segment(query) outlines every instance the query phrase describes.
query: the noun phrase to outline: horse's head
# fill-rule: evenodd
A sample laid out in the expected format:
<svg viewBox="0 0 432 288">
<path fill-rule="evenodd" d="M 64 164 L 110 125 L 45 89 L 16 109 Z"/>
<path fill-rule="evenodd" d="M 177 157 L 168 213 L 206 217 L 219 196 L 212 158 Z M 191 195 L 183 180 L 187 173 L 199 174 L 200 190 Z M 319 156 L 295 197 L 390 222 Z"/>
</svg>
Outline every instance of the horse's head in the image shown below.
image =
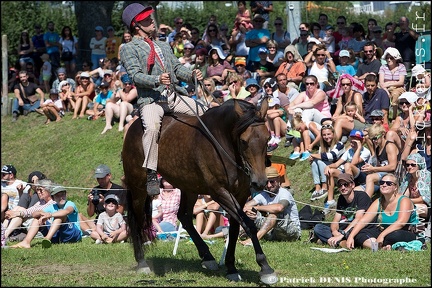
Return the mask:
<svg viewBox="0 0 432 288">
<path fill-rule="evenodd" d="M 258 110 L 253 106 L 246 109 L 243 107 L 243 113 L 239 113 L 240 117 L 237 127 L 238 147 L 243 167 L 250 177 L 250 184 L 252 188 L 259 190 L 264 188 L 267 180 L 265 173 L 267 150 L 267 143 L 270 135 L 265 125 L 265 117 L 268 107 L 268 100 L 263 100 L 259 110 Z M 236 102 L 237 105 L 245 104 L 240 102 Z M 236 107 L 236 111 L 239 111 L 240 107 Z M 251 104 L 246 102 L 244 103 Z"/>
</svg>

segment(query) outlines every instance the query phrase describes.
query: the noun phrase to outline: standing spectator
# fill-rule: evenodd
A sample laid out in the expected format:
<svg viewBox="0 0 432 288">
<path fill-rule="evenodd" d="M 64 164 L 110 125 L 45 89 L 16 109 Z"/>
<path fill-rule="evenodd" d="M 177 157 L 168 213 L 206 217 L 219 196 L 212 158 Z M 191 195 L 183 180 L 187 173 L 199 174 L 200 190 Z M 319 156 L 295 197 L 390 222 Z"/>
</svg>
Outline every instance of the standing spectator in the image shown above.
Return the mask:
<svg viewBox="0 0 432 288">
<path fill-rule="evenodd" d="M 107 29 L 108 37 L 106 40 L 105 48 L 106 54 L 107 59 L 111 59 L 115 57 L 118 57 L 119 53 L 119 47 L 122 41 L 121 37 L 116 36 L 115 33 L 114 29 L 112 26 L 108 26 Z"/>
<path fill-rule="evenodd" d="M 52 74 L 52 66 L 49 59 L 50 59 L 49 55 L 47 53 L 43 53 L 41 57 L 43 64 L 41 70 L 42 80 L 43 82 L 41 83 L 44 88 L 43 90 L 45 93 L 49 93 L 50 89 L 50 82 Z"/>
<path fill-rule="evenodd" d="M 50 92 L 49 99 L 45 100 L 41 106 L 41 108 L 47 119 L 46 118 L 45 124 L 49 124 L 52 120 L 53 121 L 59 122 L 64 115 L 64 108 L 62 100 L 60 99 L 58 93 L 53 88 Z"/>
<path fill-rule="evenodd" d="M 328 244 L 332 247 L 346 247 L 346 240 L 349 234 L 356 223 L 360 222 L 371 204 L 371 200 L 365 192 L 354 190 L 355 186 L 353 176 L 349 174 L 343 173 L 338 176 L 337 185 L 341 194 L 338 199 L 336 207 L 336 212 L 330 225 L 319 223 L 314 227 L 314 235 L 324 243 Z M 355 247 L 359 247 L 370 248 L 370 241 L 364 234 L 361 238 L 359 234 L 355 239 Z"/>
<path fill-rule="evenodd" d="M 283 28 L 283 20 L 281 17 L 277 17 L 274 22 L 275 31 L 271 34 L 271 40 L 273 40 L 277 42 L 277 48 L 279 52 L 283 53 L 284 49 L 289 45 L 291 44 L 291 37 L 289 32 Z"/>
<path fill-rule="evenodd" d="M 229 42 L 228 42 L 231 48 L 231 52 L 232 50 L 236 56 L 237 57 L 245 57 L 246 60 L 248 56 L 250 48 L 246 46 L 245 40 L 246 38 L 247 29 L 240 26 L 240 30 L 233 30 L 230 37 Z"/>
<path fill-rule="evenodd" d="M 320 26 L 320 34 L 319 34 L 321 39 L 323 39 L 324 38 L 326 33 L 326 29 L 328 25 L 328 15 L 323 13 L 320 13 L 319 15 L 318 22 Z"/>
<path fill-rule="evenodd" d="M 44 33 L 44 39 L 46 48 L 46 52 L 50 57 L 50 61 L 52 66 L 52 70 L 55 74 L 60 66 L 60 51 L 62 50 L 62 46 L 60 42 L 60 37 L 58 33 L 54 31 L 55 25 L 53 21 L 48 21 L 47 26 L 48 31 Z"/>
<path fill-rule="evenodd" d="M 364 60 L 363 59 L 363 63 L 359 64 L 356 75 L 355 77 L 365 82 L 365 77 L 370 74 L 372 74 L 378 76 L 378 73 L 381 67 L 381 62 L 379 59 L 381 56 L 381 54 L 378 55 L 377 53 L 382 51 L 377 50 L 375 44 L 372 42 L 369 42 L 365 43 L 362 49 L 363 49 L 361 56 Z"/>
<path fill-rule="evenodd" d="M 333 34 L 333 35 L 335 38 L 336 45 L 339 45 L 339 42 L 342 40 L 343 36 L 341 32 L 342 29 L 346 31 L 345 29 L 347 28 L 346 26 L 347 20 L 346 22 L 346 17 L 342 15 L 339 15 L 336 20 L 336 25 L 337 23 L 336 29 Z M 343 48 L 339 46 L 340 49 L 345 49 L 346 47 Z"/>
<path fill-rule="evenodd" d="M 416 42 L 419 36 L 417 32 L 411 28 L 410 22 L 408 18 L 404 16 L 399 18 L 399 22 L 394 22 L 392 28 L 388 33 L 387 38 L 390 41 L 395 43 L 395 47 L 400 53 L 407 71 L 411 71 L 412 67 L 415 65 L 416 61 L 415 56 L 416 58 Z M 399 27 L 400 31 L 395 33 L 396 27 Z"/>
<path fill-rule="evenodd" d="M 295 89 L 299 89 L 299 85 L 306 74 L 306 66 L 304 62 L 302 57 L 294 45 L 288 45 L 284 51 L 284 56 L 283 60 L 281 64 L 276 71 L 275 75 L 284 74 L 287 80 L 287 85 Z"/>
<path fill-rule="evenodd" d="M 61 60 L 63 61 L 66 71 L 67 77 L 72 77 L 75 73 L 78 48 L 78 39 L 73 35 L 72 30 L 70 26 L 64 26 L 61 32 L 61 36 L 60 40 L 59 40 L 62 46 L 61 56 Z"/>
<path fill-rule="evenodd" d="M 385 28 L 383 36 L 383 51 L 389 47 L 395 47 L 395 42 L 392 40 L 391 42 L 388 37 L 389 33 L 393 31 L 393 22 L 388 22 L 385 26 Z"/>
<path fill-rule="evenodd" d="M 25 30 L 21 32 L 21 34 L 20 41 L 17 49 L 18 53 L 20 67 L 21 70 L 25 70 L 26 64 L 26 63 L 35 61 L 32 58 L 34 47 L 33 48 L 33 43 L 30 39 L 28 30 Z"/>
<path fill-rule="evenodd" d="M 395 118 L 397 113 L 399 96 L 405 91 L 405 82 L 407 71 L 405 65 L 400 62 L 402 62 L 402 58 L 399 52 L 396 48 L 389 47 L 385 51 L 382 57 L 387 62 L 380 67 L 379 74 L 379 80 L 380 88 L 384 89 L 390 97 L 390 101 L 392 109 L 393 118 Z"/>
<path fill-rule="evenodd" d="M 43 104 L 45 95 L 43 91 L 34 83 L 28 82 L 28 75 L 26 71 L 20 71 L 19 74 L 20 83 L 14 86 L 14 91 L 15 99 L 13 100 L 12 111 L 13 115 L 12 122 L 17 121 L 19 115 L 22 114 L 25 116 L 30 112 L 44 113 L 39 109 L 41 102 Z"/>
<path fill-rule="evenodd" d="M 100 60 L 105 58 L 107 57 L 106 52 L 106 42 L 107 38 L 103 35 L 104 29 L 100 26 L 96 26 L 95 29 L 95 37 L 91 38 L 89 46 L 91 50 L 91 60 L 93 64 L 92 70 L 93 69 L 94 70 L 98 68 L 98 64 Z"/>
<path fill-rule="evenodd" d="M 280 187 L 280 176 L 276 168 L 272 167 L 266 167 L 266 175 L 268 179 L 266 186 L 266 190 L 262 192 L 245 204 L 243 211 L 252 219 L 259 230 L 257 234 L 258 239 L 263 238 L 272 241 L 295 241 L 300 239 L 301 235 L 300 221 L 297 206 L 290 189 Z M 240 242 L 246 246 L 252 246 L 251 238 Z"/>
<path fill-rule="evenodd" d="M 251 10 L 255 19 L 256 14 L 260 14 L 263 18 L 264 19 L 263 28 L 266 29 L 268 28 L 268 24 L 270 20 L 270 12 L 273 12 L 273 6 L 272 1 L 251 1 L 250 4 Z"/>
<path fill-rule="evenodd" d="M 80 242 L 82 238 L 82 234 L 80 228 L 80 223 L 78 209 L 73 201 L 67 199 L 66 190 L 63 186 L 56 186 L 52 187 L 43 187 L 49 190 L 53 199 L 56 203 L 49 206 L 40 211 L 33 212 L 32 217 L 38 220 L 39 225 L 32 225 L 23 241 L 15 245 L 11 246 L 11 248 L 31 248 L 31 241 L 39 231 L 44 235 L 44 239 L 42 241 L 42 248 L 50 248 L 52 243 L 71 243 Z"/>
<path fill-rule="evenodd" d="M 72 119 L 77 119 L 84 118 L 88 103 L 94 99 L 95 95 L 95 85 L 90 80 L 90 76 L 88 72 L 81 72 L 79 78 L 80 83 L 77 87 L 75 91 L 75 100 L 76 102 L 74 112 Z"/>
<path fill-rule="evenodd" d="M 132 40 L 132 36 L 130 32 L 127 30 L 126 29 L 123 33 L 123 36 L 122 41 L 118 48 L 118 52 L 117 57 L 119 60 L 120 61 L 121 61 L 120 56 L 120 50 L 122 46 L 126 43 L 130 42 Z"/>
<path fill-rule="evenodd" d="M 334 29 L 334 27 L 330 25 L 327 25 L 325 29 L 325 35 L 322 40 L 322 41 L 326 46 L 327 51 L 329 51 L 329 52 L 332 57 L 334 56 L 335 48 L 335 39 L 333 35 Z"/>
<path fill-rule="evenodd" d="M 33 47 L 34 47 L 33 59 L 35 63 L 36 70 L 40 70 L 42 63 L 41 59 L 39 58 L 42 54 L 46 53 L 46 48 L 44 40 L 44 34 L 42 28 L 40 24 L 35 24 L 34 28 L 35 32 L 32 38 Z"/>
<path fill-rule="evenodd" d="M 267 42 L 270 38 L 270 34 L 269 30 L 263 27 L 264 21 L 265 21 L 264 17 L 260 14 L 255 14 L 253 20 L 254 28 L 246 33 L 245 42 L 246 46 L 249 47 L 249 54 L 247 60 L 247 69 L 251 71 L 252 63 L 260 60 L 259 56 L 259 52 L 258 52 L 260 48 L 265 48 Z"/>
<path fill-rule="evenodd" d="M 177 230 L 177 214 L 180 204 L 181 191 L 177 188 L 174 188 L 166 179 L 162 178 L 160 180 L 160 197 L 162 204 L 162 219 L 159 224 L 163 232 L 172 232 Z"/>
<path fill-rule="evenodd" d="M 382 26 L 374 26 L 372 29 L 373 37 L 371 41 L 375 43 L 377 47 L 381 48 L 384 52 L 388 47 L 385 47 L 384 42 L 383 43 L 384 39 L 382 36 L 382 33 L 383 31 L 381 27 Z"/>
<path fill-rule="evenodd" d="M 105 211 L 100 214 L 97 220 L 96 226 L 96 230 L 91 232 L 90 237 L 95 240 L 95 244 L 108 243 L 116 243 L 123 242 L 127 239 L 128 235 L 125 221 L 122 214 L 117 211 L 120 199 L 117 195 L 112 194 L 108 194 L 105 198 L 104 205 Z"/>
</svg>

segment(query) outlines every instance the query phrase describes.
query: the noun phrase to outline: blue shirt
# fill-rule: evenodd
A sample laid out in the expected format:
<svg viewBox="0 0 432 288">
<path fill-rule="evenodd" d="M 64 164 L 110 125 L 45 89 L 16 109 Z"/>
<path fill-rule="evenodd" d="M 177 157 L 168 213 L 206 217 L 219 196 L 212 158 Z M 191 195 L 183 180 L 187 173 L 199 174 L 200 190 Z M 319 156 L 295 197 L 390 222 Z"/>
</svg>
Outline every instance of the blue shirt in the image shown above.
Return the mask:
<svg viewBox="0 0 432 288">
<path fill-rule="evenodd" d="M 73 212 L 72 213 L 67 215 L 67 223 L 73 223 L 74 226 L 81 231 L 79 220 L 79 216 L 78 209 L 75 204 L 75 203 L 69 200 L 67 200 L 63 208 L 59 208 L 59 207 L 56 202 L 56 204 L 49 205 L 49 206 L 43 209 L 43 212 L 51 213 L 51 214 L 56 212 L 60 210 L 64 210 L 68 207 L 72 207 L 73 208 Z M 52 218 L 50 221 L 52 222 Z"/>
<path fill-rule="evenodd" d="M 336 67 L 336 71 L 340 73 L 340 75 L 344 74 L 348 74 L 352 76 L 355 76 L 356 72 L 353 66 L 352 65 L 348 65 L 340 66 L 342 65 L 337 65 Z"/>
<path fill-rule="evenodd" d="M 54 32 L 46 32 L 43 37 L 44 41 L 48 41 L 48 43 L 58 43 L 60 39 L 60 37 L 58 33 Z M 46 46 L 47 54 L 51 54 L 54 53 L 59 52 L 59 47 L 57 46 Z"/>
<path fill-rule="evenodd" d="M 100 92 L 95 98 L 95 103 L 98 103 L 104 106 L 105 107 L 107 102 L 113 95 L 113 91 L 109 90 L 108 89 L 107 94 L 103 94 L 103 92 Z"/>
</svg>

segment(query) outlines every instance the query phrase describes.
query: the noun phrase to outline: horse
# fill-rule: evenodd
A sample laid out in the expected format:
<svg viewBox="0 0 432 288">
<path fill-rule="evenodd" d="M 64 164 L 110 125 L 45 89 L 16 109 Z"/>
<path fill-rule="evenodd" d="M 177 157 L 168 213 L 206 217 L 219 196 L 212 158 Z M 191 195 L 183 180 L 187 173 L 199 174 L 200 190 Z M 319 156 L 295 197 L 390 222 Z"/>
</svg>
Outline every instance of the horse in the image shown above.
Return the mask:
<svg viewBox="0 0 432 288">
<path fill-rule="evenodd" d="M 202 267 L 211 270 L 218 270 L 218 265 L 206 244 L 193 226 L 193 207 L 199 193 L 209 194 L 228 213 L 230 221 L 229 238 L 225 257 L 226 277 L 232 281 L 242 281 L 235 264 L 235 249 L 239 233 L 239 224 L 243 227 L 246 233 L 251 237 L 257 262 L 261 269 L 259 273 L 261 282 L 265 284 L 275 284 L 279 278 L 269 265 L 257 237 L 257 229 L 253 222 L 242 209 L 250 195 L 250 187 L 262 191 L 267 181 L 265 173 L 267 143 L 270 135 L 265 125 L 265 117 L 268 106 L 267 99 L 263 100 L 260 108 L 244 100 L 230 99 L 219 106 L 209 109 L 200 116 L 194 116 L 171 113 L 163 117 L 158 145 L 158 173 L 175 187 L 181 189 L 181 199 L 177 216 L 198 250 Z M 136 271 L 148 274 L 152 272 L 144 257 L 144 241 L 149 240 L 147 233 L 151 223 L 151 197 L 147 197 L 146 186 L 146 168 L 142 166 L 144 162 L 144 156 L 142 144 L 143 127 L 139 120 L 132 123 L 125 137 L 122 152 L 122 159 L 128 198 L 128 221 L 135 259 L 138 263 Z"/>
</svg>

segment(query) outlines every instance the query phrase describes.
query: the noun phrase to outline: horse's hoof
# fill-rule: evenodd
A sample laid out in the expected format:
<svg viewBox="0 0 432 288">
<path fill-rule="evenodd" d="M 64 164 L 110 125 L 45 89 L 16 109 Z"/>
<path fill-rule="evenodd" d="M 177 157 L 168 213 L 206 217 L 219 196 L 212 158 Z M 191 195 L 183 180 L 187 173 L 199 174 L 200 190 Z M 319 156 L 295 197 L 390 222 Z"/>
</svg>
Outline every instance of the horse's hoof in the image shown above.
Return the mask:
<svg viewBox="0 0 432 288">
<path fill-rule="evenodd" d="M 270 273 L 272 274 L 262 275 L 260 278 L 261 282 L 267 285 L 271 285 L 276 283 L 278 282 L 278 278 L 276 274 L 277 273 Z"/>
<path fill-rule="evenodd" d="M 242 280 L 241 276 L 237 273 L 233 273 L 235 274 L 227 274 L 226 277 L 228 280 L 236 282 L 242 281 Z"/>
<path fill-rule="evenodd" d="M 141 274 L 145 274 L 147 275 L 152 273 L 151 269 L 148 267 L 137 267 L 136 270 L 136 272 Z"/>
<path fill-rule="evenodd" d="M 203 268 L 213 271 L 215 271 L 219 270 L 219 267 L 216 261 L 214 260 L 210 260 L 208 261 L 204 261 L 201 263 Z"/>
</svg>

